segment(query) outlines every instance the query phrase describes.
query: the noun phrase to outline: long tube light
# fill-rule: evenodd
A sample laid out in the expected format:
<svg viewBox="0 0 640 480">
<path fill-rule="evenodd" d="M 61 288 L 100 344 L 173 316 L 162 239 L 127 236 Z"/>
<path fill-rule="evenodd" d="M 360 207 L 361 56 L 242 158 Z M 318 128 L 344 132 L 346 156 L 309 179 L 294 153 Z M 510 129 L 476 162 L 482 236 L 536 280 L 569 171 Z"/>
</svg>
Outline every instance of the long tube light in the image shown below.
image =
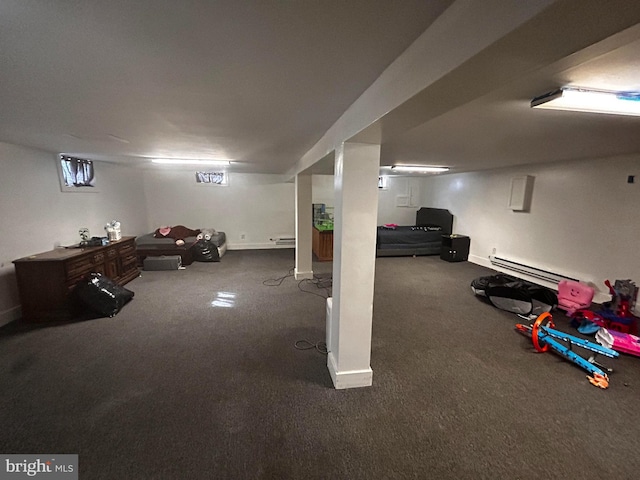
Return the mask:
<svg viewBox="0 0 640 480">
<path fill-rule="evenodd" d="M 390 167 L 392 171 L 404 172 L 423 173 L 439 173 L 448 171 L 449 169 L 448 167 L 426 166 L 401 165 L 400 165 L 395 165 Z"/>
<path fill-rule="evenodd" d="M 217 165 L 219 166 L 230 165 L 231 162 L 228 160 L 208 160 L 174 159 L 153 159 L 151 163 L 164 164 L 187 165 Z"/>
<path fill-rule="evenodd" d="M 564 87 L 535 98 L 531 102 L 531 108 L 540 108 L 597 113 L 623 115 L 640 116 L 640 92 L 631 93 L 600 90 L 593 90 L 578 88 Z"/>
</svg>

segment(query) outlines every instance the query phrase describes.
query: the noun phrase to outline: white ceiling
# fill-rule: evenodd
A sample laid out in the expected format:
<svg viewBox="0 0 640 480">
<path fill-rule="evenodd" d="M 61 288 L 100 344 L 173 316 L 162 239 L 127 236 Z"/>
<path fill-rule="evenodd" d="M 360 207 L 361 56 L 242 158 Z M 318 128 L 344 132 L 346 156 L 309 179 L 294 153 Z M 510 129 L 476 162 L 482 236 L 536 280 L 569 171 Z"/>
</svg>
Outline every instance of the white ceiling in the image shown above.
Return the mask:
<svg viewBox="0 0 640 480">
<path fill-rule="evenodd" d="M 640 40 L 633 40 L 618 48 L 602 53 L 586 54 L 572 62 L 563 59 L 529 74 L 472 101 L 449 111 L 384 143 L 383 151 L 387 163 L 413 163 L 452 166 L 454 171 L 478 170 L 524 164 L 606 157 L 628 154 L 640 153 L 640 117 L 610 115 L 531 109 L 530 104 L 531 99 L 566 85 L 571 85 L 605 90 L 640 91 Z"/>
<path fill-rule="evenodd" d="M 117 162 L 139 163 L 150 157 L 203 158 L 228 158 L 239 161 L 233 168 L 250 172 L 285 173 L 321 136 L 353 101 L 451 4 L 453 0 L 323 0 L 314 1 L 270 0 L 253 1 L 233 0 L 107 0 L 1 0 L 0 5 L 0 106 L 0 141 Z"/>
<path fill-rule="evenodd" d="M 1 0 L 0 5 L 0 141 L 139 166 L 156 157 L 234 159 L 234 171 L 262 173 L 287 173 L 373 81 L 451 4 L 452 0 L 197 1 Z M 640 153 L 640 118 L 530 110 L 530 99 L 564 84 L 640 91 L 640 28 L 633 28 L 615 42 L 603 41 L 570 56 L 530 67 L 507 79 L 433 115 L 424 114 L 418 125 L 398 122 L 393 134 L 382 139 L 382 164 L 416 163 L 452 166 L 456 172 L 519 164 Z M 496 72 L 513 60 L 513 50 L 496 48 L 491 60 Z M 581 36 L 581 24 L 572 29 L 552 31 L 555 42 Z M 467 69 L 457 87 L 474 84 L 474 73 Z"/>
</svg>

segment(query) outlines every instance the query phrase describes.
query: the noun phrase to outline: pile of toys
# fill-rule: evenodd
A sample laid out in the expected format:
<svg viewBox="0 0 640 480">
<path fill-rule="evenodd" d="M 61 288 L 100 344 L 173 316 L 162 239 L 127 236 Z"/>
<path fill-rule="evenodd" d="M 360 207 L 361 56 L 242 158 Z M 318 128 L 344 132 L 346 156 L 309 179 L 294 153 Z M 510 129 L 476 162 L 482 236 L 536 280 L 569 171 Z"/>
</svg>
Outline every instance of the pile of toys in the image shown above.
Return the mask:
<svg viewBox="0 0 640 480">
<path fill-rule="evenodd" d="M 576 310 L 570 314 L 572 326 L 586 330 L 582 333 L 595 333 L 600 327 L 628 334 L 637 335 L 638 331 L 637 320 L 633 313 L 636 304 L 638 292 L 638 287 L 630 280 L 616 280 L 613 287 L 608 279 L 605 284 L 609 289 L 612 299 L 610 302 L 604 303 L 602 310 L 592 311 L 585 308 Z M 589 332 L 590 323 L 592 326 L 593 331 Z"/>
<path fill-rule="evenodd" d="M 568 282 L 572 285 L 564 285 L 559 289 L 558 306 L 566 310 L 572 325 L 584 334 L 595 334 L 596 343 L 555 330 L 551 314 L 547 312 L 541 314 L 532 325 L 517 324 L 516 328 L 519 332 L 531 337 L 536 351 L 543 352 L 551 349 L 581 367 L 587 370 L 590 383 L 604 389 L 608 388 L 609 382 L 608 374 L 613 370 L 597 363 L 595 359 L 598 354 L 613 358 L 617 358 L 620 352 L 640 357 L 640 339 L 637 335 L 638 329 L 637 320 L 634 314 L 639 288 L 630 280 L 616 280 L 613 286 L 608 279 L 605 283 L 612 297 L 611 301 L 603 304 L 603 308 L 596 311 L 589 310 L 593 293 L 592 288 L 578 282 Z M 593 353 L 588 360 L 574 353 L 574 347 L 580 347 Z"/>
</svg>

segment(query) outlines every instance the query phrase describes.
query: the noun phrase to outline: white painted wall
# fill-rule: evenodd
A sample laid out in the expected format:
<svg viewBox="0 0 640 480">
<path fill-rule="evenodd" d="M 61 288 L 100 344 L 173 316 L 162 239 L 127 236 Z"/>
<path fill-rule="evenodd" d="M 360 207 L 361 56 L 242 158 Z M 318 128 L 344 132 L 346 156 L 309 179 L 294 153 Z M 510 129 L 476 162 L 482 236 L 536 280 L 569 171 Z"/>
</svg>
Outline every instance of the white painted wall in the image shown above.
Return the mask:
<svg viewBox="0 0 640 480">
<path fill-rule="evenodd" d="M 295 185 L 282 175 L 230 173 L 229 186 L 204 185 L 195 183 L 195 169 L 188 169 L 167 167 L 144 171 L 144 192 L 147 200 L 148 210 L 147 230 L 152 231 L 161 226 L 183 225 L 192 229 L 211 228 L 226 232 L 228 249 L 245 249 L 278 248 L 271 239 L 284 236 L 294 237 L 295 227 Z"/>
<path fill-rule="evenodd" d="M 471 262 L 487 265 L 493 247 L 499 255 L 593 283 L 601 292 L 607 293 L 602 281 L 629 278 L 640 284 L 640 258 L 637 254 L 640 222 L 640 156 L 631 156 L 551 164 L 423 178 L 391 177 L 388 190 L 379 190 L 378 223 L 414 224 L 416 208 L 395 207 L 396 196 L 406 194 L 414 182 L 421 189 L 419 206 L 447 208 L 454 214 L 454 231 L 471 236 Z M 0 324 L 15 318 L 19 303 L 12 260 L 63 245 L 78 242 L 78 227 L 88 227 L 93 235 L 103 235 L 103 224 L 115 218 L 122 222 L 124 235 L 140 235 L 165 224 L 182 224 L 195 228 L 210 227 L 226 231 L 232 248 L 270 248 L 274 245 L 269 239 L 282 234 L 292 235 L 294 230 L 294 184 L 277 175 L 232 174 L 229 187 L 200 186 L 195 184 L 193 172 L 180 170 L 143 170 L 100 162 L 95 163 L 100 193 L 64 193 L 60 191 L 54 154 L 35 149 L 0 143 L 0 207 L 3 240 L 0 246 Z M 511 177 L 527 174 L 535 177 L 530 213 L 510 211 L 507 206 Z M 333 196 L 333 176 L 314 176 L 314 202 L 329 203 Z M 637 184 L 626 184 L 627 175 L 636 175 Z"/>
<path fill-rule="evenodd" d="M 600 301 L 606 300 L 607 287 L 603 285 L 604 279 L 631 279 L 640 285 L 640 258 L 638 251 L 640 227 L 640 156 L 575 161 L 469 173 L 437 176 L 424 180 L 422 199 L 425 206 L 447 208 L 454 214 L 454 232 L 471 236 L 470 261 L 488 266 L 488 257 L 495 247 L 497 255 L 592 283 L 600 293 Z M 515 176 L 527 174 L 535 177 L 530 212 L 514 212 L 507 208 L 511 179 Z M 636 175 L 636 184 L 627 184 L 627 175 Z"/>
<path fill-rule="evenodd" d="M 280 236 L 294 236 L 294 184 L 285 182 L 285 177 L 276 175 L 232 174 L 228 187 L 204 186 L 196 184 L 194 171 L 170 169 L 145 170 L 102 162 L 95 162 L 98 193 L 61 193 L 56 165 L 56 154 L 0 142 L 0 212 L 3 240 L 0 244 L 0 325 L 19 317 L 19 302 L 13 260 L 24 256 L 49 250 L 57 246 L 77 243 L 80 239 L 78 233 L 80 227 L 89 227 L 91 235 L 104 236 L 104 224 L 115 218 L 121 222 L 123 235 L 142 235 L 160 226 L 181 224 L 194 228 L 212 227 L 228 233 L 230 248 L 277 248 L 270 239 Z"/>
<path fill-rule="evenodd" d="M 421 197 L 422 179 L 415 177 L 389 176 L 387 180 L 387 189 L 378 189 L 378 225 L 393 223 L 400 225 L 415 225 L 416 215 L 416 211 L 423 206 Z M 400 200 L 408 199 L 408 206 L 398 206 Z"/>
<path fill-rule="evenodd" d="M 388 223 L 395 223 L 399 225 L 415 225 L 416 212 L 422 205 L 421 189 L 423 183 L 421 178 L 412 177 L 388 176 L 387 189 L 378 189 L 378 210 L 377 225 L 382 225 Z M 334 195 L 334 175 L 313 175 L 312 186 L 313 190 L 312 195 L 313 203 L 324 203 L 328 206 L 335 206 Z M 409 207 L 398 207 L 398 195 L 411 199 Z"/>
<path fill-rule="evenodd" d="M 0 324 L 14 319 L 19 313 L 19 302 L 13 260 L 32 254 L 50 250 L 56 246 L 78 243 L 80 239 L 78 232 L 80 227 L 88 227 L 92 236 L 105 236 L 104 226 L 108 221 L 116 219 L 121 222 L 123 235 L 139 235 L 145 232 L 147 212 L 145 199 L 141 188 L 142 172 L 137 169 L 101 162 L 94 162 L 99 193 L 61 193 L 56 165 L 57 157 L 52 153 L 0 142 L 0 211 L 2 238 L 0 245 Z"/>
<path fill-rule="evenodd" d="M 335 207 L 334 179 L 334 175 L 312 175 L 312 203 L 323 203 L 329 207 Z"/>
</svg>

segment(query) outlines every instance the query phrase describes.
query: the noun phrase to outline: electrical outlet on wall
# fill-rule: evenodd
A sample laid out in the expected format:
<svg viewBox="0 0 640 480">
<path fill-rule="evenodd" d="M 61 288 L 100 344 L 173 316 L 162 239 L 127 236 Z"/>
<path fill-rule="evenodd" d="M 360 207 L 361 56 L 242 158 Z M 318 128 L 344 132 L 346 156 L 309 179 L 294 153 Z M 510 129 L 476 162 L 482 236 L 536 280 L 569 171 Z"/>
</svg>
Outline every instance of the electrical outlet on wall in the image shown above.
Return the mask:
<svg viewBox="0 0 640 480">
<path fill-rule="evenodd" d="M 245 240 L 246 236 L 246 234 L 245 233 L 241 233 L 240 236 L 240 240 Z"/>
<path fill-rule="evenodd" d="M 492 254 L 494 254 L 495 256 L 496 252 L 496 249 L 495 246 L 492 250 Z"/>
</svg>

